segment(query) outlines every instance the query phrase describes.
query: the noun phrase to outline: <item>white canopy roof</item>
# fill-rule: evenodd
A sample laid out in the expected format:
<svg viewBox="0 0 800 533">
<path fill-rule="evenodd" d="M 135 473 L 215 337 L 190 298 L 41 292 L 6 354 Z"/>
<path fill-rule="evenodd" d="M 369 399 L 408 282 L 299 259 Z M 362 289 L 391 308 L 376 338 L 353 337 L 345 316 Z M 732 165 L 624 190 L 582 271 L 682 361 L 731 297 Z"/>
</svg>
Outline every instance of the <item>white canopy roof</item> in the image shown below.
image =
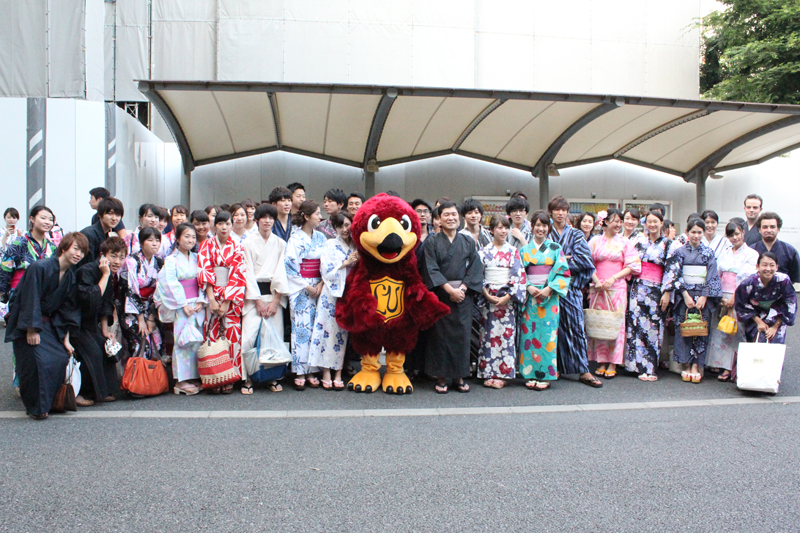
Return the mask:
<svg viewBox="0 0 800 533">
<path fill-rule="evenodd" d="M 196 166 L 278 150 L 282 150 L 361 168 L 389 165 L 454 153 L 529 171 L 540 177 L 549 170 L 615 159 L 677 175 L 690 182 L 711 172 L 753 165 L 800 147 L 800 106 L 581 94 L 567 94 L 461 89 L 275 83 L 163 81 L 139 80 L 139 90 L 151 100 L 168 123 L 181 152 L 186 172 Z"/>
</svg>

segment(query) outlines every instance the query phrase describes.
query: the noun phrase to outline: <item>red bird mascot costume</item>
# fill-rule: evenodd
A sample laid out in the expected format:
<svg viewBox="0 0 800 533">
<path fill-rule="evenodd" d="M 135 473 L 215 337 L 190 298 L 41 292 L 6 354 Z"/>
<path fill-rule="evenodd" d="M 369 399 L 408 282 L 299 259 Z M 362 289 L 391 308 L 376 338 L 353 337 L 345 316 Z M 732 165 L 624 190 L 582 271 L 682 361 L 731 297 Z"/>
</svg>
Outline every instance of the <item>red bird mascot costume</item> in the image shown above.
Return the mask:
<svg viewBox="0 0 800 533">
<path fill-rule="evenodd" d="M 449 313 L 449 308 L 427 289 L 420 276 L 414 251 L 421 235 L 419 217 L 404 200 L 380 193 L 363 204 L 356 215 L 350 232 L 359 252 L 359 260 L 348 276 L 343 296 L 337 301 L 336 316 L 338 324 L 349 332 L 354 349 L 362 355 L 362 368 L 348 384 L 348 389 L 358 392 L 374 392 L 382 384 L 384 392 L 401 394 L 413 392 L 413 388 L 403 369 L 405 356 L 416 344 L 419 330 L 429 328 L 440 318 Z M 379 357 L 382 347 L 386 350 L 386 374 L 381 381 Z"/>
</svg>

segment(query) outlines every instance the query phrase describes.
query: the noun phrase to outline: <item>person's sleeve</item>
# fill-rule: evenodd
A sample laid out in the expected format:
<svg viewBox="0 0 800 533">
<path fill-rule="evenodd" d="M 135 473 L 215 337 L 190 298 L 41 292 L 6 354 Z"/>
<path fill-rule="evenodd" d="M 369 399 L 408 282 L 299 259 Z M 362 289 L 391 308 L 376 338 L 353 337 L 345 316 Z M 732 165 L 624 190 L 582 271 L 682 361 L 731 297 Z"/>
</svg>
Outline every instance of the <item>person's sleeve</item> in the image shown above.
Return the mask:
<svg viewBox="0 0 800 533">
<path fill-rule="evenodd" d="M 448 282 L 447 278 L 442 274 L 437 260 L 435 248 L 436 248 L 435 243 L 426 243 L 424 250 L 425 265 L 424 274 L 424 278 L 428 287 L 431 288 L 438 287 Z"/>
</svg>

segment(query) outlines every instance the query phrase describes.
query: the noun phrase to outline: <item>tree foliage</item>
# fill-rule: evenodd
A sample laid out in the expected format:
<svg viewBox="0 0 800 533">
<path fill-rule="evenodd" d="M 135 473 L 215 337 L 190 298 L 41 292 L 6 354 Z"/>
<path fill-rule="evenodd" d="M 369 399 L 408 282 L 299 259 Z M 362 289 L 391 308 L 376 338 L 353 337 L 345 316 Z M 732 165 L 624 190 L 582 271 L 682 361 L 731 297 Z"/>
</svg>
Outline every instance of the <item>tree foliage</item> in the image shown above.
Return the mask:
<svg viewBox="0 0 800 533">
<path fill-rule="evenodd" d="M 721 0 L 727 9 L 711 13 L 702 19 L 703 55 L 700 84 L 704 97 L 712 99 L 772 103 L 800 104 L 800 0 Z"/>
</svg>

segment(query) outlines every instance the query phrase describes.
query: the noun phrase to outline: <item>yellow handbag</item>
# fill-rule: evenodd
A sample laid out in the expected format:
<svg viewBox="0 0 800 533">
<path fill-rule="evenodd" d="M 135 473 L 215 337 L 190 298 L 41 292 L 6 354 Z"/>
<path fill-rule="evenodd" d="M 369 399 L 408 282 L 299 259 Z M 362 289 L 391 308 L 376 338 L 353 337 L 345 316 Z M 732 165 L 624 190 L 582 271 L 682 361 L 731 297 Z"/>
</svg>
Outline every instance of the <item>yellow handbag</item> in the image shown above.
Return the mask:
<svg viewBox="0 0 800 533">
<path fill-rule="evenodd" d="M 729 309 L 728 314 L 720 318 L 717 329 L 729 335 L 732 335 L 736 333 L 738 329 L 738 324 L 736 320 L 732 315 L 734 310 Z"/>
</svg>

